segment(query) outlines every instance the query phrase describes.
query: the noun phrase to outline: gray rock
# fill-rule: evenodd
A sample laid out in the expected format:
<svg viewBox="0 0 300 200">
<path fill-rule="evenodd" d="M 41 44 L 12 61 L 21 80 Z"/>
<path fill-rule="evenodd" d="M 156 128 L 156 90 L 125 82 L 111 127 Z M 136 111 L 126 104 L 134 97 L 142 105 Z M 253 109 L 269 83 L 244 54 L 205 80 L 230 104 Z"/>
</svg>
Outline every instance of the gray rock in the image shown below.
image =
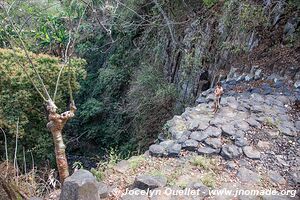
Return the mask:
<svg viewBox="0 0 300 200">
<path fill-rule="evenodd" d="M 221 149 L 215 149 L 208 146 L 203 146 L 205 147 L 200 147 L 198 150 L 198 154 L 201 155 L 206 155 L 219 154 Z"/>
<path fill-rule="evenodd" d="M 257 160 L 258 159 L 260 159 L 260 152 L 256 150 L 251 146 L 245 146 L 244 148 L 243 146 L 243 151 L 245 155 L 249 158 Z"/>
<path fill-rule="evenodd" d="M 205 97 L 209 94 L 213 92 L 215 90 L 212 88 L 209 89 L 201 93 L 201 95 Z"/>
<path fill-rule="evenodd" d="M 249 74 L 245 76 L 245 81 L 248 82 L 254 79 L 254 76 L 250 74 Z"/>
<path fill-rule="evenodd" d="M 188 140 L 186 140 L 182 145 L 183 148 L 191 151 L 196 151 L 198 147 L 198 142 L 196 140 L 190 139 Z"/>
<path fill-rule="evenodd" d="M 278 173 L 280 172 L 270 171 L 269 172 L 269 176 L 271 181 L 276 184 L 285 184 L 286 182 L 286 180 Z"/>
<path fill-rule="evenodd" d="M 250 128 L 248 123 L 244 121 L 237 121 L 239 122 L 235 123 L 234 127 L 239 130 L 246 131 L 248 131 Z"/>
<path fill-rule="evenodd" d="M 165 155 L 166 151 L 165 153 L 165 148 L 163 146 L 155 144 L 151 145 L 149 148 L 149 152 L 151 156 L 156 156 L 160 157 Z"/>
<path fill-rule="evenodd" d="M 292 171 L 290 174 L 292 179 L 295 184 L 300 184 L 300 171 Z"/>
<path fill-rule="evenodd" d="M 202 132 L 205 133 L 209 136 L 212 137 L 217 137 L 221 136 L 222 130 L 219 128 L 212 126 L 209 127 L 205 130 Z"/>
<path fill-rule="evenodd" d="M 199 200 L 209 196 L 209 188 L 206 186 L 201 182 L 191 182 L 193 183 L 189 183 L 187 187 L 187 188 L 191 188 L 190 189 L 199 191 L 198 195 L 199 194 L 198 196 L 197 194 L 197 200 L 199 199 Z"/>
<path fill-rule="evenodd" d="M 110 192 L 112 191 L 111 188 L 110 188 L 105 184 L 101 182 L 98 184 L 98 190 L 99 188 L 98 192 L 99 190 L 99 195 L 100 199 L 102 198 L 106 198 L 108 197 Z"/>
<path fill-rule="evenodd" d="M 191 140 L 192 139 L 200 142 L 206 140 L 204 139 L 208 138 L 209 135 L 207 133 L 200 131 L 194 131 L 196 132 L 192 132 L 190 136 Z"/>
<path fill-rule="evenodd" d="M 159 145 L 163 147 L 165 149 L 169 148 L 171 146 L 175 143 L 173 140 L 167 140 L 162 142 L 159 144 Z"/>
<path fill-rule="evenodd" d="M 237 137 L 235 140 L 235 145 L 239 147 L 243 147 L 248 145 L 248 142 L 246 138 L 242 137 Z"/>
<path fill-rule="evenodd" d="M 238 82 L 243 81 L 245 80 L 246 74 L 243 73 L 243 74 L 238 77 L 237 77 L 236 81 Z"/>
<path fill-rule="evenodd" d="M 254 77 L 255 80 L 257 80 L 261 78 L 262 78 L 262 70 L 261 69 L 257 69 L 255 72 Z"/>
<path fill-rule="evenodd" d="M 278 126 L 278 130 L 283 134 L 287 136 L 293 137 L 297 136 L 297 132 L 292 129 L 295 127 L 287 126 L 287 124 L 281 124 Z"/>
<path fill-rule="evenodd" d="M 296 121 L 295 124 L 296 129 L 299 131 L 300 131 L 300 121 Z"/>
<path fill-rule="evenodd" d="M 206 98 L 207 102 L 211 102 L 214 101 L 215 97 L 215 95 L 213 94 L 209 94 Z"/>
<path fill-rule="evenodd" d="M 255 119 L 252 117 L 248 117 L 250 118 L 246 119 L 246 122 L 251 126 L 255 128 L 261 128 L 261 124 Z"/>
<path fill-rule="evenodd" d="M 300 80 L 299 80 L 294 83 L 294 87 L 297 89 L 298 88 L 300 88 Z"/>
<path fill-rule="evenodd" d="M 130 192 L 123 196 L 122 196 L 120 200 L 147 200 L 149 199 L 147 194 L 146 191 L 138 189 L 139 188 L 134 188 L 136 189 L 130 190 Z"/>
<path fill-rule="evenodd" d="M 259 113 L 264 112 L 264 109 L 262 105 L 258 104 L 253 104 L 255 105 L 252 105 L 250 109 L 251 111 L 251 112 L 255 113 Z"/>
<path fill-rule="evenodd" d="M 239 138 L 243 138 L 245 136 L 245 132 L 241 130 L 237 130 L 237 131 L 233 137 L 235 138 L 233 139 Z"/>
<path fill-rule="evenodd" d="M 127 160 L 123 160 L 119 162 L 118 162 L 116 166 L 113 168 L 118 172 L 123 173 L 127 172 L 130 168 L 130 165 L 128 161 Z"/>
<path fill-rule="evenodd" d="M 236 132 L 236 130 L 233 124 L 226 124 L 221 127 L 222 131 L 222 133 L 223 133 L 228 136 L 234 136 Z"/>
<path fill-rule="evenodd" d="M 189 139 L 189 136 L 184 135 L 179 139 L 176 141 L 180 144 L 183 144 L 185 141 Z"/>
<path fill-rule="evenodd" d="M 168 156 L 173 157 L 177 157 L 179 156 L 181 151 L 181 146 L 182 148 L 181 144 L 173 144 L 172 146 L 168 147 Z"/>
<path fill-rule="evenodd" d="M 281 95 L 279 96 L 277 96 L 276 99 L 280 102 L 286 105 L 289 104 L 290 104 L 290 100 L 287 96 Z"/>
<path fill-rule="evenodd" d="M 72 174 L 72 175 L 65 180 L 62 189 L 60 196 L 60 200 L 98 200 L 99 198 L 99 184 L 96 180 L 96 179 L 90 172 L 86 170 L 80 169 Z"/>
<path fill-rule="evenodd" d="M 226 167 L 227 169 L 232 170 L 236 169 L 238 166 L 234 161 L 229 161 L 228 163 L 227 161 Z"/>
<path fill-rule="evenodd" d="M 200 96 L 200 97 L 197 98 L 196 103 L 200 104 L 205 103 L 207 103 L 208 102 L 206 98 Z"/>
<path fill-rule="evenodd" d="M 226 159 L 232 159 L 237 158 L 241 155 L 242 151 L 240 148 L 234 145 L 223 145 L 221 152 L 221 155 Z"/>
<path fill-rule="evenodd" d="M 203 119 L 203 120 L 200 118 L 195 118 L 197 119 L 193 119 L 189 120 L 188 127 L 188 129 L 189 131 L 204 130 L 209 126 L 209 120 Z"/>
<path fill-rule="evenodd" d="M 270 149 L 271 145 L 270 142 L 264 141 L 258 141 L 257 146 L 259 149 L 266 150 Z"/>
<path fill-rule="evenodd" d="M 256 184 L 260 182 L 260 177 L 258 173 L 257 175 L 257 173 L 250 170 L 244 167 L 241 167 L 238 171 L 237 176 L 241 182 L 245 183 L 249 183 Z"/>
<path fill-rule="evenodd" d="M 206 144 L 211 147 L 215 149 L 220 149 L 222 147 L 222 143 L 220 138 L 207 138 L 205 141 Z"/>
<path fill-rule="evenodd" d="M 134 182 L 134 186 L 139 189 L 144 190 L 150 189 L 151 190 L 160 187 L 164 187 L 167 183 L 167 179 L 165 177 L 159 176 L 158 176 L 140 175 L 136 177 Z"/>
</svg>

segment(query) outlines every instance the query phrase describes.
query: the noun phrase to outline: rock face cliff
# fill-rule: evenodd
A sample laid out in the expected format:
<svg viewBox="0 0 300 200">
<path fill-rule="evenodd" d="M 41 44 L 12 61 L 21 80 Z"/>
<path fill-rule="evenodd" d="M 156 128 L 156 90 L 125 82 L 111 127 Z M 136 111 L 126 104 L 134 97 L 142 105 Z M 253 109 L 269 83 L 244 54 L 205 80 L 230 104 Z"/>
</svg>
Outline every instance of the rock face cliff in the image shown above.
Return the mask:
<svg viewBox="0 0 300 200">
<path fill-rule="evenodd" d="M 162 7 L 169 16 L 164 18 L 168 28 L 160 29 L 153 38 L 158 41 L 156 48 L 160 50 L 151 64 L 155 65 L 159 61 L 164 67 L 164 73 L 169 82 L 175 84 L 180 93 L 179 101 L 184 105 L 192 103 L 199 95 L 203 91 L 214 85 L 217 80 L 224 80 L 231 76 L 236 76 L 235 72 L 244 73 L 249 73 L 253 67 L 260 67 L 263 74 L 269 74 L 276 73 L 288 79 L 299 80 L 300 74 L 299 70 L 300 62 L 299 42 L 296 41 L 299 36 L 299 10 L 287 1 L 274 1 L 270 0 L 256 1 L 241 1 L 237 0 L 217 1 L 209 1 L 214 3 L 208 5 L 199 1 L 188 0 L 190 1 L 163 2 Z M 146 50 L 147 46 L 153 47 L 151 39 L 147 40 L 143 40 L 143 34 L 136 39 L 136 45 L 142 49 Z M 175 21 L 182 21 L 182 23 L 171 23 Z"/>
<path fill-rule="evenodd" d="M 223 81 L 224 93 L 221 100 L 221 108 L 216 114 L 212 113 L 213 99 L 213 90 L 207 90 L 197 99 L 198 105 L 194 107 L 188 107 L 181 115 L 175 116 L 167 122 L 157 140 L 143 155 L 134 157 L 120 162 L 104 171 L 101 193 L 102 199 L 145 199 L 149 200 L 208 199 L 299 199 L 300 169 L 300 125 L 299 110 L 300 90 L 298 82 L 292 85 L 281 77 L 276 75 L 265 77 L 260 72 L 259 68 L 252 74 L 247 74 L 227 81 Z M 232 194 L 216 193 L 215 189 L 232 191 Z M 258 192 L 268 190 L 277 191 L 271 195 L 264 192 Z M 257 192 L 249 194 L 250 190 Z"/>
</svg>

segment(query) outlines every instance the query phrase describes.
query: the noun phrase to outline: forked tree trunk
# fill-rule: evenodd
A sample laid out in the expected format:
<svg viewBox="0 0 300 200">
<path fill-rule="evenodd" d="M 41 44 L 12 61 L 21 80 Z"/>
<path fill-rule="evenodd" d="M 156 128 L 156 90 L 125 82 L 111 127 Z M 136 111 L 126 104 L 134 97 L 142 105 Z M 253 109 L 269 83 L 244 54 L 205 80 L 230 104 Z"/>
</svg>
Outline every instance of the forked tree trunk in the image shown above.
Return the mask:
<svg viewBox="0 0 300 200">
<path fill-rule="evenodd" d="M 47 110 L 49 113 L 47 127 L 51 132 L 52 134 L 55 147 L 55 153 L 57 166 L 60 178 L 61 183 L 63 183 L 65 179 L 69 176 L 68 164 L 65 152 L 65 148 L 66 148 L 63 141 L 62 132 L 64 126 L 69 119 L 73 117 L 76 110 L 76 108 L 73 101 L 70 106 L 70 110 L 65 112 L 61 114 L 57 114 L 56 112 L 57 108 L 53 101 L 49 100 L 47 103 Z"/>
</svg>

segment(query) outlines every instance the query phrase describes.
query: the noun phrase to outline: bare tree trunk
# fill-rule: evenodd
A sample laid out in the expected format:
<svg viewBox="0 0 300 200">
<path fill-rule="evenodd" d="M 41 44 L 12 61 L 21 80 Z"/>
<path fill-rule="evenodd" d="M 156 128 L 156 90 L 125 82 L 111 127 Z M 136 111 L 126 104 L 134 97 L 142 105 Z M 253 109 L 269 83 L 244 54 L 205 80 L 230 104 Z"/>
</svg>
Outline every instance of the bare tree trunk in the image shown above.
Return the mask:
<svg viewBox="0 0 300 200">
<path fill-rule="evenodd" d="M 57 108 L 53 101 L 52 102 L 51 100 L 47 102 L 47 110 L 49 113 L 47 127 L 51 132 L 53 137 L 55 148 L 56 161 L 59 174 L 61 183 L 63 183 L 65 179 L 69 176 L 68 164 L 65 152 L 66 147 L 63 141 L 62 132 L 64 126 L 69 119 L 73 117 L 76 110 L 76 108 L 73 101 L 70 105 L 70 110 L 65 112 L 61 114 L 57 114 L 56 112 Z"/>
</svg>

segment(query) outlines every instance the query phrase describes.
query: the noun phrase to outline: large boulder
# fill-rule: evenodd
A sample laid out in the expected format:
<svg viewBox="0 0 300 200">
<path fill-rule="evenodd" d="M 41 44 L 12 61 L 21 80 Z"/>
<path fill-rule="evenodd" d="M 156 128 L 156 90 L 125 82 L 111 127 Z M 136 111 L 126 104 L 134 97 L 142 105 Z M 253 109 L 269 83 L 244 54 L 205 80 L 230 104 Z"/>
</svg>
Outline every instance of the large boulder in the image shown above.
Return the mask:
<svg viewBox="0 0 300 200">
<path fill-rule="evenodd" d="M 65 180 L 62 189 L 60 196 L 60 200 L 99 200 L 100 198 L 99 190 L 100 184 L 96 180 L 96 179 L 90 172 L 86 170 L 80 169 L 72 174 L 72 175 Z"/>
</svg>

